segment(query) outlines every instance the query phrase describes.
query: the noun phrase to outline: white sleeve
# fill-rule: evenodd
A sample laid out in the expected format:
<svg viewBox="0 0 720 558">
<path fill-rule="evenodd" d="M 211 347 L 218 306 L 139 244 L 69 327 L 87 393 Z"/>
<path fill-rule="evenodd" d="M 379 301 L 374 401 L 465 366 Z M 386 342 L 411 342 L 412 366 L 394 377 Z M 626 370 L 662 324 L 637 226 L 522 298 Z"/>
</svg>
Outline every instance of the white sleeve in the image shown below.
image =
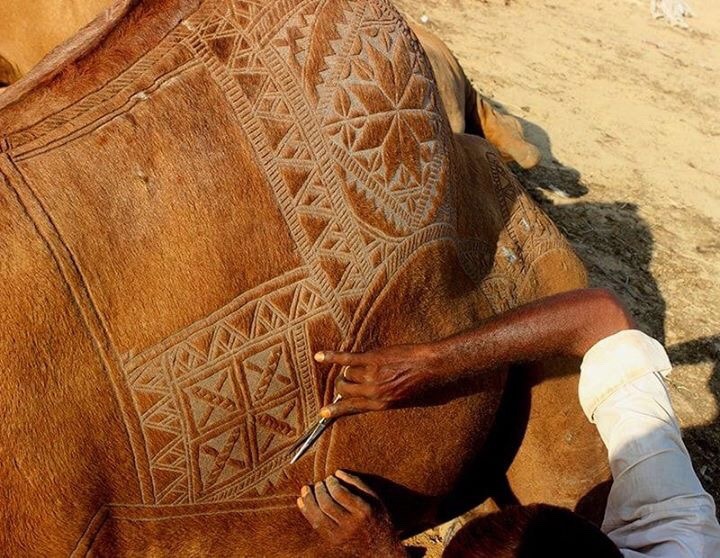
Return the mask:
<svg viewBox="0 0 720 558">
<path fill-rule="evenodd" d="M 602 528 L 627 558 L 643 557 L 672 558 L 720 558 L 720 529 L 713 500 L 703 489 L 692 467 L 663 379 L 670 371 L 670 364 L 665 350 L 657 341 L 638 331 L 628 329 L 598 343 L 586 355 L 581 368 L 580 391 L 581 403 L 589 419 L 595 423 L 607 449 L 613 480 Z"/>
</svg>

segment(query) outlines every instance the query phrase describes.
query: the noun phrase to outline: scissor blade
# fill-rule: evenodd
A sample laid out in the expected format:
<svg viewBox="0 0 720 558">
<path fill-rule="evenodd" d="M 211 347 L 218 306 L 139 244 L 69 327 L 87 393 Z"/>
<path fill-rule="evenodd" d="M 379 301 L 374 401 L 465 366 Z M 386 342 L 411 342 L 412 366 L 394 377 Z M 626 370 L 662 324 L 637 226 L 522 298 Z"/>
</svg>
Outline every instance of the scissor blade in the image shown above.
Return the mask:
<svg viewBox="0 0 720 558">
<path fill-rule="evenodd" d="M 308 431 L 295 443 L 294 447 L 298 448 L 297 450 L 291 459 L 290 464 L 293 464 L 306 452 L 325 430 L 331 422 L 331 419 L 321 418 L 312 429 Z M 337 394 L 333 399 L 333 403 L 337 402 L 341 399 L 341 395 Z"/>
<path fill-rule="evenodd" d="M 295 453 L 291 459 L 290 464 L 293 464 L 302 457 L 321 435 L 327 427 L 330 421 L 321 420 L 310 433 L 302 444 Z"/>
<path fill-rule="evenodd" d="M 305 431 L 303 435 L 293 444 L 292 449 L 294 452 L 298 448 L 310 437 L 317 427 L 318 423 L 315 424 L 315 425 Z"/>
</svg>

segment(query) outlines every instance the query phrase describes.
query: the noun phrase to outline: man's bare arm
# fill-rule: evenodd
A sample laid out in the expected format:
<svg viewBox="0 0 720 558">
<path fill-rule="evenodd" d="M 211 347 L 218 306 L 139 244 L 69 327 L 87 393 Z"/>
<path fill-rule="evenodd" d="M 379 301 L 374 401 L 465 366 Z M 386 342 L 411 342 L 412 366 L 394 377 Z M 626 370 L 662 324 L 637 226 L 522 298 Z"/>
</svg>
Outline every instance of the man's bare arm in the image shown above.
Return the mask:
<svg viewBox="0 0 720 558">
<path fill-rule="evenodd" d="M 344 369 L 336 384 L 336 392 L 343 396 L 341 400 L 322 409 L 321 415 L 328 418 L 361 412 L 386 409 L 411 404 L 430 393 L 479 371 L 511 363 L 538 360 L 545 357 L 564 355 L 581 357 L 598 341 L 622 330 L 635 328 L 634 321 L 614 294 L 604 289 L 586 289 L 555 295 L 515 309 L 486 321 L 476 328 L 432 343 L 389 347 L 363 353 L 319 352 L 314 356 L 317 362 L 344 365 Z"/>
</svg>

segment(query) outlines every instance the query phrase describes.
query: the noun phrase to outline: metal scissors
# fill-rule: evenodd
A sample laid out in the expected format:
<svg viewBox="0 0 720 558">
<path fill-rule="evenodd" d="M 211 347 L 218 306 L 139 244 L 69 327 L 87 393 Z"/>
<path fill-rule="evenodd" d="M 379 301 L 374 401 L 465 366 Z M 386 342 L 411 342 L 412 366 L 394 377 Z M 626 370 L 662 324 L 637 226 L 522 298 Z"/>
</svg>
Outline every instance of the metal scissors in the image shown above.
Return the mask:
<svg viewBox="0 0 720 558">
<path fill-rule="evenodd" d="M 311 446 L 312 446 L 331 423 L 333 419 L 320 418 L 318 422 L 301 437 L 295 445 L 297 449 L 291 459 L 290 464 L 293 464 L 304 455 Z M 334 404 L 342 398 L 338 393 L 333 400 Z"/>
</svg>

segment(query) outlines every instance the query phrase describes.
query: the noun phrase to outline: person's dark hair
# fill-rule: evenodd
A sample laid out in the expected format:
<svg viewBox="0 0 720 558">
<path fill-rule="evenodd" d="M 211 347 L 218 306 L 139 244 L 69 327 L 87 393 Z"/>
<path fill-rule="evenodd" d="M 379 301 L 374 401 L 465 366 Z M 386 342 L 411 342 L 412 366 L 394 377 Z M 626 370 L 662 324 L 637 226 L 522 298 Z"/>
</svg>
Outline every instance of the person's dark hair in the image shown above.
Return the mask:
<svg viewBox="0 0 720 558">
<path fill-rule="evenodd" d="M 610 539 L 595 526 L 585 519 L 567 509 L 543 504 L 513 507 L 472 520 L 453 537 L 443 554 L 444 558 L 621 558 L 621 553 Z"/>
</svg>

